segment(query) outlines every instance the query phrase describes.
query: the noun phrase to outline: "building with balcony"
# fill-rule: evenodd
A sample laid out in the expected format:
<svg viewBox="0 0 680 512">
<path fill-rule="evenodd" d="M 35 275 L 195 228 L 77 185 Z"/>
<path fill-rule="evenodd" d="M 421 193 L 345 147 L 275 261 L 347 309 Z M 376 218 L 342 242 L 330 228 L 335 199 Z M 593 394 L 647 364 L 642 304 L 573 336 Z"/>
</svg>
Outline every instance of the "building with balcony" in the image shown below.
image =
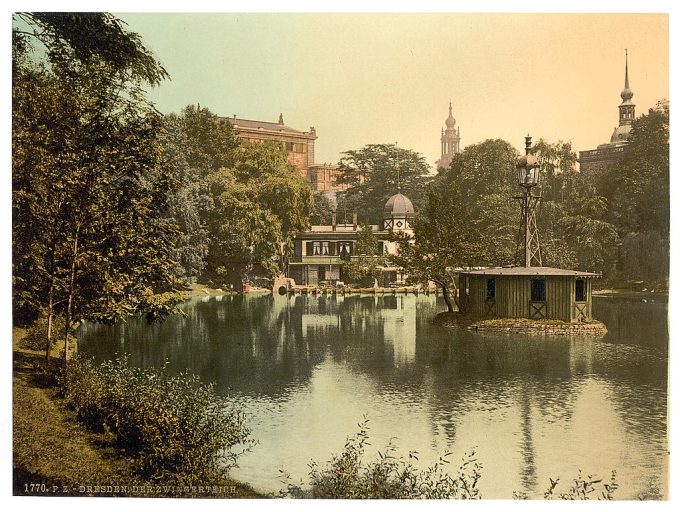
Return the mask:
<svg viewBox="0 0 680 512">
<path fill-rule="evenodd" d="M 297 284 L 314 285 L 325 283 L 333 284 L 338 281 L 344 281 L 343 264 L 354 259 L 365 257 L 356 253 L 356 244 L 361 230 L 356 212 L 352 217 L 352 223 L 337 223 L 337 216 L 334 211 L 331 225 L 314 225 L 307 231 L 297 233 L 294 238 L 294 255 L 289 258 L 288 277 L 294 279 Z M 398 193 L 389 198 L 384 207 L 382 225 L 371 225 L 372 232 L 379 240 L 378 252 L 385 254 L 396 254 L 399 246 L 394 242 L 388 240 L 390 232 L 403 232 L 412 235 L 411 221 L 415 214 L 412 202 L 398 190 Z M 402 268 L 386 266 L 381 268 L 383 277 L 381 285 L 387 285 L 403 281 Z"/>
</svg>

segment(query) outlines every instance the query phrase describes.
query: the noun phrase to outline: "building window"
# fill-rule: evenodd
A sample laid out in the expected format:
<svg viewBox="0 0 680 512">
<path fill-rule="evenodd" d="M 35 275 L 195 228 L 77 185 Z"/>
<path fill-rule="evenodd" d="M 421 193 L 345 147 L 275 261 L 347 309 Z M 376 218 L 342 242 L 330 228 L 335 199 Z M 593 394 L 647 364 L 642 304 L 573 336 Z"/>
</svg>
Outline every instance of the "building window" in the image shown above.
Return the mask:
<svg viewBox="0 0 680 512">
<path fill-rule="evenodd" d="M 545 302 L 546 298 L 546 279 L 532 279 L 531 284 L 531 302 Z"/>
<path fill-rule="evenodd" d="M 324 255 L 329 255 L 329 242 L 327 241 L 323 241 L 325 242 L 321 242 L 321 254 Z"/>
<path fill-rule="evenodd" d="M 284 142 L 284 146 L 285 150 L 289 152 L 293 151 L 293 143 L 291 142 Z"/>
<path fill-rule="evenodd" d="M 486 299 L 489 300 L 494 300 L 495 298 L 495 279 L 491 278 L 492 279 L 487 279 L 486 284 Z"/>
<path fill-rule="evenodd" d="M 292 143 L 292 148 L 293 152 L 298 153 L 304 153 L 305 151 L 304 144 L 302 143 L 294 143 L 293 145 Z"/>
<path fill-rule="evenodd" d="M 586 281 L 583 279 L 575 279 L 575 300 L 578 302 L 582 302 L 586 301 Z"/>
<path fill-rule="evenodd" d="M 316 241 L 312 243 L 312 255 L 317 255 L 321 254 L 321 243 Z"/>
<path fill-rule="evenodd" d="M 351 254 L 351 243 L 349 242 L 339 242 L 339 254 L 341 258 L 345 257 L 349 257 Z"/>
</svg>

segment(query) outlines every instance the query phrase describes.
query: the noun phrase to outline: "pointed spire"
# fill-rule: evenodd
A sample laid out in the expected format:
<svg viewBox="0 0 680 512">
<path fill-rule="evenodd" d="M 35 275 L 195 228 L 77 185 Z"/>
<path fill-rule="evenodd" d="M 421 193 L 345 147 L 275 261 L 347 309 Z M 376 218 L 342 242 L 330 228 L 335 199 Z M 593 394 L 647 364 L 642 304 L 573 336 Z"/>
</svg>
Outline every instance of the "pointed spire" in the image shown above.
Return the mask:
<svg viewBox="0 0 680 512">
<path fill-rule="evenodd" d="M 449 114 L 451 117 L 452 113 L 452 103 L 450 99 L 449 106 Z"/>
<path fill-rule="evenodd" d="M 628 52 L 625 48 L 625 81 L 624 88 L 620 95 L 624 102 L 630 102 L 633 96 L 633 92 L 630 88 L 629 84 L 628 67 Z"/>
<path fill-rule="evenodd" d="M 278 123 L 280 125 L 284 125 L 283 115 L 281 112 L 279 116 Z"/>
</svg>

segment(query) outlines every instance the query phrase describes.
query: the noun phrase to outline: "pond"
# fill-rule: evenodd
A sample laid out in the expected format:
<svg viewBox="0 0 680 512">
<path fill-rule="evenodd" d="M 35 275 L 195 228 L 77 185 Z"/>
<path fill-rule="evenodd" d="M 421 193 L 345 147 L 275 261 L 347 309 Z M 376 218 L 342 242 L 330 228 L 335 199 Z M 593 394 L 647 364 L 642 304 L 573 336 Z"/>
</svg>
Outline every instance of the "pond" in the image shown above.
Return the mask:
<svg viewBox="0 0 680 512">
<path fill-rule="evenodd" d="M 620 488 L 615 495 L 618 500 L 667 495 L 668 454 L 667 409 L 668 359 L 667 303 L 665 299 L 594 298 L 594 316 L 606 324 L 610 332 L 602 339 L 479 333 L 432 325 L 433 316 L 446 308 L 441 298 L 433 295 L 363 296 L 274 296 L 270 294 L 195 298 L 184 304 L 185 315 L 151 327 L 139 318 L 112 327 L 85 323 L 79 330 L 80 351 L 101 361 L 127 352 L 131 364 L 143 367 L 167 364 L 171 372 L 189 369 L 215 384 L 218 392 L 243 405 L 258 445 L 242 458 L 232 475 L 260 490 L 274 492 L 281 488 L 279 468 L 289 472 L 294 482 L 306 479 L 309 461 L 323 462 L 342 450 L 346 437 L 356 432 L 358 423 L 367 415 L 371 445 L 366 453 L 369 459 L 392 439 L 401 456 L 415 449 L 424 468 L 448 450 L 453 471 L 465 453 L 473 449 L 483 468 L 479 484 L 483 498 L 511 498 L 514 490 L 539 499 L 553 477 L 565 482 L 582 472 L 606 478 L 616 469 Z"/>
</svg>

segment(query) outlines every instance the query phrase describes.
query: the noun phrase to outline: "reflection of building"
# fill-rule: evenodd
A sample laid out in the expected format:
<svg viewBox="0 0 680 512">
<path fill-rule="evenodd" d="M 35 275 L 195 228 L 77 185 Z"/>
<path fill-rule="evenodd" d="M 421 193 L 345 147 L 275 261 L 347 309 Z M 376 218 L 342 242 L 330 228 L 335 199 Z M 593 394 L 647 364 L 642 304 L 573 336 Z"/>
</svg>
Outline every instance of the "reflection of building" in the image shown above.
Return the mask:
<svg viewBox="0 0 680 512">
<path fill-rule="evenodd" d="M 436 168 L 448 168 L 454 155 L 460 153 L 460 128 L 455 128 L 456 122 L 452 114 L 452 105 L 450 101 L 449 108 L 449 115 L 445 122 L 446 125 L 446 129 L 442 129 L 441 136 L 441 157 L 436 163 Z"/>
<path fill-rule="evenodd" d="M 220 118 L 221 121 L 228 121 L 233 125 L 235 135 L 242 141 L 254 143 L 269 141 L 279 143 L 287 153 L 288 161 L 300 171 L 301 175 L 311 182 L 313 190 L 324 192 L 332 196 L 336 192 L 347 188 L 335 185 L 338 169 L 337 165 L 315 163 L 315 151 L 316 130 L 311 126 L 309 131 L 301 131 L 290 127 L 284 124 L 283 114 L 280 115 L 277 123 L 236 118 L 235 114 L 232 118 Z"/>
<path fill-rule="evenodd" d="M 624 156 L 628 142 L 633 121 L 635 118 L 635 105 L 632 101 L 633 93 L 629 85 L 627 58 L 627 49 L 626 52 L 625 79 L 624 88 L 621 93 L 622 103 L 618 106 L 619 112 L 619 125 L 614 129 L 609 143 L 599 145 L 596 149 L 579 152 L 580 171 L 586 172 L 599 170 L 619 160 Z"/>
<path fill-rule="evenodd" d="M 315 285 L 323 281 L 331 283 L 343 279 L 342 267 L 345 262 L 362 258 L 356 251 L 355 246 L 361 230 L 355 213 L 352 223 L 337 224 L 337 214 L 333 213 L 332 224 L 312 226 L 310 230 L 298 233 L 294 236 L 294 255 L 289 262 L 289 275 L 296 283 Z M 388 199 L 383 210 L 383 225 L 370 225 L 374 235 L 380 239 L 378 251 L 386 254 L 396 254 L 397 244 L 386 240 L 390 231 L 412 234 L 410 222 L 415 213 L 411 200 L 399 192 Z M 400 281 L 402 277 L 399 268 L 386 266 L 383 270 L 383 285 Z"/>
</svg>

